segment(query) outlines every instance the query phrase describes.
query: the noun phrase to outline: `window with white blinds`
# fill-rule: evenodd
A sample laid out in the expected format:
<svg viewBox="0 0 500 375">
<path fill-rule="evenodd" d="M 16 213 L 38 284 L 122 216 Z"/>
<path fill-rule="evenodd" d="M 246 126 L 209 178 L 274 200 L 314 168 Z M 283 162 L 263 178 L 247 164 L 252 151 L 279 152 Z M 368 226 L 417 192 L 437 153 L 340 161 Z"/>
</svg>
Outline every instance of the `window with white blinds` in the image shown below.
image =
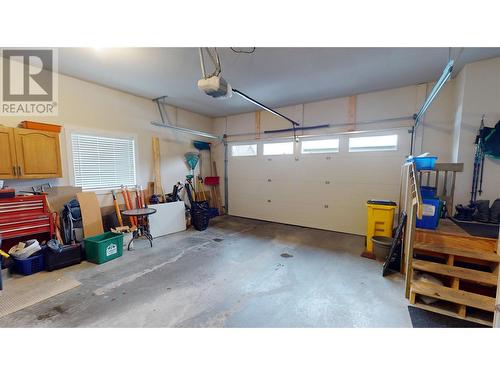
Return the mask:
<svg viewBox="0 0 500 375">
<path fill-rule="evenodd" d="M 78 186 L 85 190 L 115 188 L 123 185 L 127 186 L 136 185 L 135 146 L 134 139 L 128 138 L 114 138 L 73 133 L 71 136 L 72 140 L 72 150 L 75 182 L 75 186 Z"/>
</svg>

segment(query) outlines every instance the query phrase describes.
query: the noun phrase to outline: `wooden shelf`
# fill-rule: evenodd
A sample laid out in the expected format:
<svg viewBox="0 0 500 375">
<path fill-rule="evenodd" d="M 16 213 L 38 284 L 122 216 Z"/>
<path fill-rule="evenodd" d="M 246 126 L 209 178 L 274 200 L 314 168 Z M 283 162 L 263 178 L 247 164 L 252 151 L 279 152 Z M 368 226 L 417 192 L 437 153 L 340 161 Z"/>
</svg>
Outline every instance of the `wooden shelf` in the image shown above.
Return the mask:
<svg viewBox="0 0 500 375">
<path fill-rule="evenodd" d="M 500 256 L 495 253 L 486 251 L 478 250 L 471 248 L 466 249 L 443 246 L 441 245 L 418 242 L 414 244 L 414 251 L 423 250 L 429 252 L 458 256 L 466 258 L 484 260 L 489 262 L 500 263 Z"/>
<path fill-rule="evenodd" d="M 451 309 L 430 305 L 422 302 L 414 302 L 413 306 L 432 312 L 437 313 L 464 320 L 472 322 L 491 327 L 493 326 L 493 321 L 481 318 L 470 316 L 461 316 L 456 312 Z"/>
<path fill-rule="evenodd" d="M 414 259 L 412 268 L 423 272 L 428 272 L 450 277 L 455 277 L 464 280 L 472 281 L 487 285 L 496 286 L 497 284 L 498 278 L 496 274 L 466 268 L 437 263 L 429 261 Z"/>
<path fill-rule="evenodd" d="M 443 232 L 417 228 L 415 232 L 415 243 L 459 249 L 472 249 L 476 252 L 485 252 L 496 253 L 497 249 L 497 241 L 496 239 L 450 233 L 443 233 Z"/>
<path fill-rule="evenodd" d="M 417 295 L 422 295 L 439 299 L 462 305 L 473 307 L 486 311 L 493 312 L 495 311 L 495 298 L 482 295 L 448 287 L 420 281 L 412 281 L 411 292 Z"/>
<path fill-rule="evenodd" d="M 500 257 L 496 252 L 496 240 L 477 237 L 427 231 L 417 231 L 416 240 L 413 245 L 413 257 L 410 267 L 411 272 L 409 293 L 410 303 L 419 308 L 429 311 L 488 326 L 493 326 L 495 307 L 495 299 L 500 267 Z M 442 281 L 442 286 L 416 277 L 417 273 L 427 273 Z M 430 297 L 437 301 L 431 303 L 424 303 L 425 297 Z"/>
</svg>

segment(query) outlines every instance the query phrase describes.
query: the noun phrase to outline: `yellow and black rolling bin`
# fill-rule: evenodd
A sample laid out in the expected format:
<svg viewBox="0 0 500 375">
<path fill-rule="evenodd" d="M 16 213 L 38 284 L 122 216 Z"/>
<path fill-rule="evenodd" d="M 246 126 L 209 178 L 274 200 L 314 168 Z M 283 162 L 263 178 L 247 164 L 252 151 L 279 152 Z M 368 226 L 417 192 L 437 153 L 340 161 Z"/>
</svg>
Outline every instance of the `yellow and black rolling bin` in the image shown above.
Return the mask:
<svg viewBox="0 0 500 375">
<path fill-rule="evenodd" d="M 375 259 L 375 255 L 373 249 L 372 237 L 379 236 L 392 237 L 393 223 L 396 206 L 396 202 L 385 200 L 370 200 L 366 202 L 367 210 L 367 221 L 366 244 L 366 249 L 361 255 L 371 259 Z"/>
</svg>

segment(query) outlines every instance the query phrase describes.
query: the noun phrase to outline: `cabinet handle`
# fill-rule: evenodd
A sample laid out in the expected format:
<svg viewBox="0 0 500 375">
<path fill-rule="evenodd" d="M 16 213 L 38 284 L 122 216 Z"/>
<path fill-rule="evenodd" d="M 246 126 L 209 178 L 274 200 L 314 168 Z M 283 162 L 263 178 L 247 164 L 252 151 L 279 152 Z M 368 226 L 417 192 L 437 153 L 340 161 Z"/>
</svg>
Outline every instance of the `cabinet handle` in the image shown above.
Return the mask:
<svg viewBox="0 0 500 375">
<path fill-rule="evenodd" d="M 12 167 L 13 171 L 13 175 L 16 176 L 17 176 L 16 167 L 17 166 L 14 166 Z"/>
<path fill-rule="evenodd" d="M 18 168 L 18 176 L 21 176 L 22 175 L 22 171 L 20 166 L 16 167 Z"/>
</svg>

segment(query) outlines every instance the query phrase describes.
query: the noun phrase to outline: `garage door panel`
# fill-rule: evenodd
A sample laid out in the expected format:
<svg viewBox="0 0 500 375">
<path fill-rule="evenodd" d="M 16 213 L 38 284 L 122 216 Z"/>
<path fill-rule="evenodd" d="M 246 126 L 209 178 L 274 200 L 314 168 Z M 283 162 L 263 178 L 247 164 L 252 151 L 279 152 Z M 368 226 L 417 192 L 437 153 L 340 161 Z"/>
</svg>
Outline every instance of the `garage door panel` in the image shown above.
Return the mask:
<svg viewBox="0 0 500 375">
<path fill-rule="evenodd" d="M 329 154 L 312 154 L 302 155 L 298 153 L 301 147 L 296 147 L 296 155 L 262 156 L 243 158 L 229 158 L 229 213 L 234 215 L 328 230 L 359 234 L 364 234 L 366 229 L 366 201 L 370 199 L 384 199 L 398 201 L 401 165 L 404 159 L 404 151 L 370 152 L 348 152 L 345 148 L 346 143 L 341 143 L 341 152 Z"/>
<path fill-rule="evenodd" d="M 273 221 L 272 216 L 271 218 L 272 208 L 267 205 L 254 202 L 251 206 L 246 205 L 242 205 L 236 204 L 230 207 L 230 214 L 232 215 L 251 218 L 263 220 Z"/>
<path fill-rule="evenodd" d="M 228 176 L 230 176 L 231 180 L 236 179 L 249 178 L 249 174 L 248 171 L 251 171 L 250 178 L 255 179 L 264 178 L 266 174 L 262 169 L 263 168 L 255 169 L 255 165 L 261 165 L 263 162 L 261 158 L 253 157 L 241 157 L 239 158 L 231 158 L 228 164 Z"/>
<path fill-rule="evenodd" d="M 370 199 L 387 199 L 394 200 L 399 198 L 399 186 L 383 184 L 351 184 L 343 183 L 345 184 L 335 183 L 330 184 L 330 191 L 323 199 L 326 204 L 341 204 L 345 206 L 357 204 L 356 202 L 365 202 Z"/>
<path fill-rule="evenodd" d="M 250 179 L 240 179 L 238 180 L 231 180 L 228 186 L 230 188 L 229 193 L 230 196 L 247 195 L 253 195 L 258 194 L 264 190 L 267 184 L 262 180 Z"/>
<path fill-rule="evenodd" d="M 381 165 L 375 162 L 365 163 L 353 163 L 346 160 L 341 161 L 335 161 L 330 168 L 322 170 L 323 175 L 327 180 L 355 183 L 364 183 L 376 181 L 382 181 L 387 180 L 392 182 L 400 179 L 400 175 L 401 161 L 388 163 Z"/>
<path fill-rule="evenodd" d="M 269 176 L 285 174 L 293 174 L 296 169 L 296 164 L 295 157 L 289 156 L 275 156 L 263 157 L 263 161 L 260 167 L 265 175 Z"/>
<path fill-rule="evenodd" d="M 346 207 L 335 207 L 328 211 L 327 218 L 320 223 L 318 228 L 336 231 L 357 234 L 362 235 L 366 233 L 366 211 L 364 207 L 358 207 L 358 209 L 354 209 Z"/>
<path fill-rule="evenodd" d="M 302 168 L 301 172 L 303 176 L 308 176 L 309 178 L 313 178 L 318 175 L 330 170 L 333 168 L 338 167 L 339 162 L 335 159 L 337 155 L 330 156 L 318 155 L 307 155 L 307 157 L 300 157 L 296 163 L 298 168 Z"/>
</svg>

